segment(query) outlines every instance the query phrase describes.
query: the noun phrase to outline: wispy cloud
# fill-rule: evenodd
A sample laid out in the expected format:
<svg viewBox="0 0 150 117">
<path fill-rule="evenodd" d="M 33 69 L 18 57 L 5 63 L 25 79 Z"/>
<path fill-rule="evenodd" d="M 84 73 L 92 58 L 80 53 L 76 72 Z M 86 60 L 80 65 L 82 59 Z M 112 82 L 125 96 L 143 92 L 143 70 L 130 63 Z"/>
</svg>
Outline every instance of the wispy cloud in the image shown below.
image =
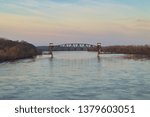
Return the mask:
<svg viewBox="0 0 150 117">
<path fill-rule="evenodd" d="M 101 36 L 107 38 L 108 34 L 110 38 L 115 38 L 115 34 L 119 33 L 118 37 L 125 36 L 125 35 L 130 38 L 138 36 L 141 34 L 143 37 L 143 32 L 149 31 L 149 18 L 150 20 L 149 12 L 150 8 L 147 6 L 150 5 L 150 2 L 144 1 L 144 2 L 132 0 L 117 0 L 43 0 L 45 1 L 39 0 L 23 0 L 25 1 L 19 0 L 0 0 L 0 18 L 1 16 L 0 24 L 0 28 L 1 32 L 9 32 L 7 34 L 12 31 L 16 34 L 18 32 L 25 36 L 31 36 L 35 38 L 50 37 L 55 39 L 53 40 L 59 40 L 61 36 L 69 40 L 72 36 L 72 40 L 76 38 L 80 39 L 88 36 L 97 38 Z M 146 6 L 145 7 L 142 6 L 142 4 Z"/>
</svg>

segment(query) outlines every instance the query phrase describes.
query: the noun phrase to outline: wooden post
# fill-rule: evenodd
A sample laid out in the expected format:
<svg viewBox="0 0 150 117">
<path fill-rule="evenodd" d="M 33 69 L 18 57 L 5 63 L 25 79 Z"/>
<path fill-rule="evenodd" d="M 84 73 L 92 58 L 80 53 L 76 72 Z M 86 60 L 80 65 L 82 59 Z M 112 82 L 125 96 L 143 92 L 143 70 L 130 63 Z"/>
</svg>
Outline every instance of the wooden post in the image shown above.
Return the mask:
<svg viewBox="0 0 150 117">
<path fill-rule="evenodd" d="M 51 56 L 52 58 L 53 56 L 53 51 L 52 53 L 53 43 L 49 43 L 49 53 Z"/>
<path fill-rule="evenodd" d="M 98 58 L 101 53 L 101 43 L 97 43 L 97 54 Z"/>
</svg>

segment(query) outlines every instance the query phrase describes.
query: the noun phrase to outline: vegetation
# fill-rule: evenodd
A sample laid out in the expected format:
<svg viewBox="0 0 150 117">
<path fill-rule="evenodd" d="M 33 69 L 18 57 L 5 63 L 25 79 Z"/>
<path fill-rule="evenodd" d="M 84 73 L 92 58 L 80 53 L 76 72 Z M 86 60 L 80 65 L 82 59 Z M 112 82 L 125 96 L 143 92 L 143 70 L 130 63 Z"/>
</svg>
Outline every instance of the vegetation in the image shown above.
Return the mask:
<svg viewBox="0 0 150 117">
<path fill-rule="evenodd" d="M 135 46 L 131 45 L 132 46 L 110 46 L 102 47 L 103 52 L 105 53 L 109 53 L 122 54 L 130 54 L 141 55 L 145 55 L 150 57 L 150 46 L 148 45 L 139 46 Z"/>
<path fill-rule="evenodd" d="M 0 38 L 0 62 L 11 60 L 21 59 L 26 58 L 28 58 L 36 56 L 38 53 L 38 52 L 35 46 L 31 44 L 24 41 L 18 42 L 20 41 L 13 41 L 2 38 Z"/>
</svg>

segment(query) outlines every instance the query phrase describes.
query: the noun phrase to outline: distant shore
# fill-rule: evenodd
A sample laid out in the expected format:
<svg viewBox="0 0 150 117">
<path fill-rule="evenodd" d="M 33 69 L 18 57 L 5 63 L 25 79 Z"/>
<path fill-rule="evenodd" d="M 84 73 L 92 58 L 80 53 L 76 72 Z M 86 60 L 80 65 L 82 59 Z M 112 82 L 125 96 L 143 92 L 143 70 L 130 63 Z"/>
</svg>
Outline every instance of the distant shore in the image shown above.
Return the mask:
<svg viewBox="0 0 150 117">
<path fill-rule="evenodd" d="M 14 41 L 2 38 L 0 38 L 0 62 L 8 61 L 12 61 L 20 59 L 31 58 L 32 58 L 42 53 L 42 51 L 48 51 L 48 46 L 41 46 L 35 47 L 34 45 L 24 41 Z M 107 54 L 127 54 L 127 58 L 150 58 L 150 46 L 148 45 L 143 45 L 139 46 L 131 45 L 126 46 L 122 45 L 120 45 L 115 46 L 102 46 L 102 53 Z M 91 48 L 93 49 L 88 48 L 87 51 L 97 51 L 97 48 Z M 56 50 L 58 49 L 56 48 L 55 48 Z"/>
<path fill-rule="evenodd" d="M 126 46 L 122 45 L 117 45 L 115 46 L 102 46 L 102 49 L 101 50 L 103 54 L 124 54 L 131 55 L 135 57 L 149 57 L 150 59 L 150 45 L 137 45 L 139 46 L 134 45 L 130 45 Z M 62 51 L 68 50 L 66 51 L 72 51 L 72 50 L 76 51 L 81 50 L 79 51 L 84 51 L 84 49 L 82 48 L 77 48 L 79 49 L 67 47 L 61 48 L 59 47 L 54 47 L 53 51 L 58 51 L 58 50 L 60 51 L 62 49 Z M 42 51 L 48 51 L 48 46 L 38 46 L 37 48 Z M 97 50 L 96 46 L 95 48 L 88 48 L 87 51 L 97 51 Z"/>
<path fill-rule="evenodd" d="M 137 46 L 133 45 L 130 45 L 126 46 L 107 46 L 102 48 L 102 50 L 104 53 L 115 54 L 125 54 L 127 55 L 126 58 L 131 59 L 137 59 L 146 58 L 150 58 L 150 46 L 148 45 L 139 45 Z"/>
</svg>

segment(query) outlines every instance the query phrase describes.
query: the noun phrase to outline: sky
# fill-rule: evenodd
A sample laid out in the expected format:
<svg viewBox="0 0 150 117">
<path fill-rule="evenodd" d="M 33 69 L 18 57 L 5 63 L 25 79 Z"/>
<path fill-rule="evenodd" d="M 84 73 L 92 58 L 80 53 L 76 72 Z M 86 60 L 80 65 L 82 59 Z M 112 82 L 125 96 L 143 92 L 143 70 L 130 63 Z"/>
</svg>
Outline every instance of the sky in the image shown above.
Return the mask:
<svg viewBox="0 0 150 117">
<path fill-rule="evenodd" d="M 47 45 L 50 43 L 58 44 L 67 43 L 86 43 L 95 44 L 100 42 L 104 45 L 132 45 L 130 44 L 141 45 L 150 44 L 150 0 L 0 0 L 0 37 L 2 37 L 13 40 L 23 40 L 31 43 L 37 45 Z"/>
</svg>

